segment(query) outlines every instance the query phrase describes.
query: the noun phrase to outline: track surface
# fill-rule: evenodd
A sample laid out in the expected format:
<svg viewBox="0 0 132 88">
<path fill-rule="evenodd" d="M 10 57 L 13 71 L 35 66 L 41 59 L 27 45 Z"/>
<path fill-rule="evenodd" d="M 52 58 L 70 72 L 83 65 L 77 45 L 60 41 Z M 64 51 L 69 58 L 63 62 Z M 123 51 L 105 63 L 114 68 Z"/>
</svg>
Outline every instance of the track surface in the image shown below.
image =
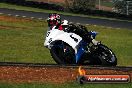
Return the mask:
<svg viewBox="0 0 132 88">
<path fill-rule="evenodd" d="M 47 83 L 53 83 L 57 84 L 69 82 L 75 82 L 78 75 L 79 75 L 78 68 L 80 66 L 64 66 L 47 64 L 43 64 L 23 63 L 13 63 L 7 62 L 9 63 L 2 62 L 4 63 L 0 63 L 0 82 L 16 83 Z M 117 74 L 121 75 L 125 74 L 130 76 L 132 79 L 132 67 L 106 67 L 88 66 L 83 66 L 83 70 L 84 68 L 86 72 L 86 74 L 92 75 L 96 74 L 100 75 L 105 74 L 117 75 Z"/>
<path fill-rule="evenodd" d="M 85 24 L 89 24 L 98 25 L 111 27 L 116 28 L 124 28 L 131 29 L 132 31 L 132 22 L 124 21 L 111 20 L 105 19 L 94 18 L 86 17 L 73 16 L 65 15 L 61 15 L 63 20 L 64 19 L 65 19 L 69 21 L 70 22 Z M 38 12 L 26 11 L 20 10 L 8 9 L 4 8 L 0 8 L 0 13 L 2 13 L 15 16 L 19 16 L 31 18 L 46 19 L 48 17 L 48 13 Z"/>
</svg>

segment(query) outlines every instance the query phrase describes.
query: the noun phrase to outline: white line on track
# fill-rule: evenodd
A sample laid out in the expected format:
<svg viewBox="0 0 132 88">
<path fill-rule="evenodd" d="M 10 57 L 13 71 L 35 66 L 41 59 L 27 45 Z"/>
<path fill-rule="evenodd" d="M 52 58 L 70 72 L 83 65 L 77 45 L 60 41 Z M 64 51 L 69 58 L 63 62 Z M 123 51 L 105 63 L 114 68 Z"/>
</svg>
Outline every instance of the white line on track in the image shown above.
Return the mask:
<svg viewBox="0 0 132 88">
<path fill-rule="evenodd" d="M 75 23 L 78 24 L 82 24 L 80 23 Z"/>
<path fill-rule="evenodd" d="M 24 18 L 27 16 L 22 16 Z"/>
<path fill-rule="evenodd" d="M 36 17 L 31 17 L 29 18 L 34 19 Z"/>
<path fill-rule="evenodd" d="M 17 17 L 20 15 L 15 15 Z"/>
<path fill-rule="evenodd" d="M 69 22 L 69 24 L 72 24 L 74 22 Z"/>
<path fill-rule="evenodd" d="M 118 29 L 122 29 L 120 28 L 115 28 Z"/>
<path fill-rule="evenodd" d="M 86 24 L 87 26 L 91 24 Z"/>
<path fill-rule="evenodd" d="M 0 14 L 4 14 L 5 13 L 0 13 Z"/>
<path fill-rule="evenodd" d="M 13 14 L 8 14 L 8 16 L 11 16 Z"/>
<path fill-rule="evenodd" d="M 98 25 L 92 25 L 96 27 Z"/>
<path fill-rule="evenodd" d="M 39 18 L 37 19 L 42 20 L 44 18 Z"/>
</svg>

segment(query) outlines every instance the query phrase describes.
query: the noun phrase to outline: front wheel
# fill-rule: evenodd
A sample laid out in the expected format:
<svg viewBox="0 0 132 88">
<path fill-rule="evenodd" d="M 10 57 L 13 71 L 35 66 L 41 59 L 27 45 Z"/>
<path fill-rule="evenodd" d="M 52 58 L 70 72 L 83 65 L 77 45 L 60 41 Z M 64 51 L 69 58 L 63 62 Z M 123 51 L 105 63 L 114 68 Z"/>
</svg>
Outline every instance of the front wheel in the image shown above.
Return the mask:
<svg viewBox="0 0 132 88">
<path fill-rule="evenodd" d="M 106 46 L 102 44 L 98 45 L 98 50 L 97 48 L 98 56 L 102 64 L 103 65 L 112 66 L 116 66 L 117 64 L 117 59 L 115 55 L 111 49 L 110 49 Z"/>
<path fill-rule="evenodd" d="M 67 64 L 71 65 L 69 64 L 75 64 L 75 56 L 74 51 L 71 46 L 70 46 L 64 42 L 62 41 L 58 41 L 56 42 L 55 42 L 50 50 L 51 55 L 53 59 L 54 59 L 57 64 L 63 64 L 63 65 Z"/>
</svg>

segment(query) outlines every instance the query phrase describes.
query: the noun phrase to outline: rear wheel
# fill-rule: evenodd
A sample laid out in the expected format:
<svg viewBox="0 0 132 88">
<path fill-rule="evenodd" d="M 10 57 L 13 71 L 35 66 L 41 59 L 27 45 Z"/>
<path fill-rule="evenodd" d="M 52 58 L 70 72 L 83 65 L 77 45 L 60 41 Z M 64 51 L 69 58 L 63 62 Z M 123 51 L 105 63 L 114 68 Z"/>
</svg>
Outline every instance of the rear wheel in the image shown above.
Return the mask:
<svg viewBox="0 0 132 88">
<path fill-rule="evenodd" d="M 71 46 L 70 46 L 64 42 L 60 41 L 56 41 L 58 42 L 55 42 L 50 50 L 51 55 L 53 59 L 54 59 L 57 64 L 75 64 L 75 56 L 74 51 Z"/>
</svg>

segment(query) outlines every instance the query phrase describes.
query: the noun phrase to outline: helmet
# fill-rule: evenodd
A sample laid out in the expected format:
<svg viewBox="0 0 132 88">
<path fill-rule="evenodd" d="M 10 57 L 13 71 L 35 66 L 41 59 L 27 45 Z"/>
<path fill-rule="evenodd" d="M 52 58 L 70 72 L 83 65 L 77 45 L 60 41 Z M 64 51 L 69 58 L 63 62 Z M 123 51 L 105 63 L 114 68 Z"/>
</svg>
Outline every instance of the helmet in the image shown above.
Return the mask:
<svg viewBox="0 0 132 88">
<path fill-rule="evenodd" d="M 49 14 L 49 15 L 47 19 L 48 25 L 50 26 L 54 26 L 62 22 L 61 21 L 60 15 L 56 14 L 58 13 L 52 13 L 54 14 Z"/>
</svg>

